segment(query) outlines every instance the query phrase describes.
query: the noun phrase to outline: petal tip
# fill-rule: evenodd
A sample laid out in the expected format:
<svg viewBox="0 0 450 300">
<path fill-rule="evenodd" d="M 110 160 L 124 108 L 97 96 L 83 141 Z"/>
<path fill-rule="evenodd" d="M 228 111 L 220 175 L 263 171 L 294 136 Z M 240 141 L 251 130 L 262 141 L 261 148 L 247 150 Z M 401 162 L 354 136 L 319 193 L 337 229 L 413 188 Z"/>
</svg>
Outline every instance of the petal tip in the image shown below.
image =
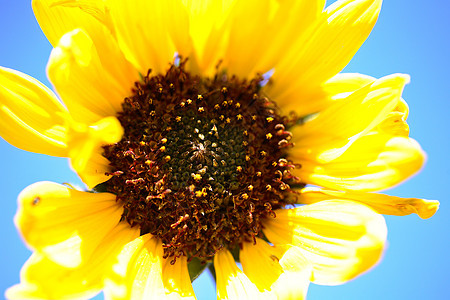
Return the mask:
<svg viewBox="0 0 450 300">
<path fill-rule="evenodd" d="M 440 202 L 436 200 L 424 200 L 424 206 L 417 209 L 416 209 L 418 216 L 423 219 L 428 219 L 432 217 L 436 213 L 439 208 L 440 204 Z"/>
</svg>

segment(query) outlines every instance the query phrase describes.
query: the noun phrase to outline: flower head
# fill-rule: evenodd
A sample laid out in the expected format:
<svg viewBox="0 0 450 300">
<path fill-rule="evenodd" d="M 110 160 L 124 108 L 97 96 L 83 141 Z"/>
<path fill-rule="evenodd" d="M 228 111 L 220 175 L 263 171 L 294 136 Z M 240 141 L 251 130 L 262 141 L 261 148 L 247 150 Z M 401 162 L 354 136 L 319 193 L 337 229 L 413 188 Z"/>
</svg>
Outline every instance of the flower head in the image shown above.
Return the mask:
<svg viewBox="0 0 450 300">
<path fill-rule="evenodd" d="M 54 47 L 48 65 L 48 75 L 59 97 L 31 77 L 10 69 L 0 68 L 0 94 L 2 103 L 0 133 L 5 140 L 24 150 L 69 158 L 72 166 L 89 188 L 87 192 L 50 182 L 40 182 L 26 188 L 19 196 L 19 208 L 15 221 L 26 242 L 34 252 L 22 270 L 21 283 L 8 290 L 8 298 L 87 298 L 103 290 L 110 299 L 195 298 L 191 283 L 208 265 L 214 269 L 217 282 L 217 297 L 221 299 L 252 299 L 257 298 L 300 299 L 305 297 L 309 282 L 331 285 L 345 283 L 378 263 L 384 249 L 387 231 L 382 214 L 404 215 L 414 213 L 423 218 L 431 217 L 438 208 L 438 201 L 407 199 L 372 193 L 396 185 L 419 170 L 425 158 L 418 143 L 408 137 L 407 106 L 401 95 L 409 76 L 397 74 L 377 79 L 365 75 L 339 73 L 369 34 L 379 13 L 381 0 L 338 1 L 323 10 L 324 1 L 209 1 L 33 0 L 33 8 L 42 29 Z"/>
</svg>

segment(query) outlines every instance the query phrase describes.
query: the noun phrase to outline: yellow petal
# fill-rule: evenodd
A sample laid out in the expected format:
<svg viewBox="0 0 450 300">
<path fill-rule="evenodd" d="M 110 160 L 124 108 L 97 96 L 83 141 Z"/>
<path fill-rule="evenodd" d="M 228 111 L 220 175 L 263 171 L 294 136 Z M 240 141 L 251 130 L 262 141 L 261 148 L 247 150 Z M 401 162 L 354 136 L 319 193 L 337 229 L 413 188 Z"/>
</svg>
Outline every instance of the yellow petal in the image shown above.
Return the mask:
<svg viewBox="0 0 450 300">
<path fill-rule="evenodd" d="M 69 299 L 78 298 L 85 299 L 90 298 L 97 293 L 103 288 L 103 281 L 105 274 L 109 271 L 119 252 L 123 246 L 139 236 L 139 228 L 130 228 L 129 224 L 121 222 L 110 231 L 101 241 L 98 246 L 89 259 L 79 266 L 75 268 L 67 268 L 55 263 L 36 252 L 32 256 L 22 269 L 21 274 L 21 283 L 9 289 L 6 294 L 8 298 L 21 300 L 38 298 L 42 299 Z"/>
<path fill-rule="evenodd" d="M 409 133 L 409 126 L 406 122 L 404 118 L 404 114 L 400 112 L 396 111 L 394 111 L 390 113 L 389 114 L 383 122 L 378 126 L 379 130 L 395 135 L 408 137 Z"/>
<path fill-rule="evenodd" d="M 65 120 L 67 116 L 67 111 L 58 100 L 54 93 L 37 80 L 27 75 L 11 69 L 0 67 L 0 135 L 8 142 L 17 147 L 27 151 L 45 154 L 55 156 L 67 156 L 66 133 Z"/>
<path fill-rule="evenodd" d="M 354 73 L 340 73 L 325 82 L 320 86 L 309 91 L 304 89 L 297 91 L 295 98 L 287 98 L 288 102 L 280 102 L 276 97 L 272 97 L 284 112 L 294 111 L 299 116 L 308 116 L 323 111 L 332 105 L 337 101 L 344 99 L 357 90 L 365 86 L 373 83 L 376 79 L 366 75 Z M 267 92 L 270 97 L 270 86 Z"/>
<path fill-rule="evenodd" d="M 355 73 L 340 73 L 327 80 L 322 86 L 325 94 L 329 95 L 329 98 L 334 101 L 347 98 L 349 95 L 365 86 L 373 84 L 376 78 L 367 75 Z M 317 112 L 321 110 L 316 110 L 311 112 Z"/>
<path fill-rule="evenodd" d="M 122 138 L 123 130 L 119 121 L 114 117 L 108 117 L 102 119 L 95 123 L 89 126 L 79 123 L 72 122 L 70 130 L 68 143 L 70 148 L 69 155 L 73 169 L 77 172 L 84 182 L 91 188 L 109 179 L 105 172 L 108 172 L 110 168 L 108 160 L 102 156 L 103 151 L 102 146 L 118 142 Z"/>
<path fill-rule="evenodd" d="M 89 272 L 94 270 L 88 267 L 72 269 L 63 267 L 46 258 L 38 253 L 34 253 L 28 260 L 23 267 L 21 271 L 21 283 L 12 287 L 7 290 L 5 295 L 7 299 L 14 299 L 18 300 L 29 299 L 90 299 L 100 292 L 102 288 L 101 278 L 96 278 L 96 281 L 91 280 L 93 276 Z"/>
<path fill-rule="evenodd" d="M 227 69 L 230 74 L 246 77 L 253 76 L 257 73 L 263 73 L 273 68 L 279 60 L 279 53 L 286 51 L 286 45 L 292 45 L 292 39 L 296 37 L 315 20 L 323 8 L 325 1 L 272 1 L 268 0 L 258 1 L 195 1 L 185 0 L 184 2 L 189 11 L 191 28 L 190 32 L 192 37 L 199 65 L 203 72 L 210 74 L 219 61 L 222 61 L 221 67 Z M 249 18 L 253 22 L 248 22 Z"/>
<path fill-rule="evenodd" d="M 355 73 L 339 73 L 316 88 L 309 90 L 304 89 L 297 91 L 295 98 L 288 98 L 286 102 L 280 102 L 275 96 L 271 96 L 270 83 L 262 88 L 272 99 L 276 101 L 283 113 L 287 113 L 293 110 L 298 116 L 302 117 L 311 116 L 320 112 L 335 104 L 337 101 L 344 100 L 351 94 L 364 86 L 372 84 L 377 79 L 366 75 Z"/>
<path fill-rule="evenodd" d="M 280 276 L 284 272 L 279 262 L 284 253 L 283 249 L 271 246 L 261 239 L 257 239 L 255 244 L 247 242 L 243 243 L 243 247 L 239 254 L 239 258 L 243 268 L 244 273 L 247 275 L 251 282 L 255 284 L 261 292 L 270 291 L 272 285 Z"/>
<path fill-rule="evenodd" d="M 99 153 L 93 152 L 91 157 L 87 158 L 84 168 L 80 168 L 76 169 L 73 165 L 72 167 L 82 180 L 89 188 L 93 188 L 97 185 L 110 179 L 110 176 L 106 175 L 106 173 L 111 171 L 110 163 L 108 159 L 107 159 Z"/>
<path fill-rule="evenodd" d="M 172 264 L 172 258 L 164 259 L 163 264 L 163 278 L 167 299 L 173 300 L 178 299 L 196 299 L 189 275 L 186 256 L 182 256 L 177 258 L 175 263 Z"/>
<path fill-rule="evenodd" d="M 396 108 L 386 116 L 384 120 L 377 126 L 376 130 L 382 132 L 393 135 L 400 136 L 405 136 L 405 137 L 409 136 L 409 125 L 405 122 L 408 116 L 409 110 L 408 106 L 404 99 L 400 98 Z"/>
<path fill-rule="evenodd" d="M 409 76 L 401 74 L 387 76 L 375 81 L 371 84 L 363 87 L 352 93 L 341 101 L 337 101 L 325 110 L 319 113 L 317 117 L 301 126 L 297 126 L 292 129 L 293 135 L 293 141 L 297 144 L 291 154 L 297 161 L 308 160 L 323 162 L 331 161 L 340 155 L 354 142 L 360 137 L 369 132 L 384 120 L 388 114 L 394 110 L 398 103 L 405 84 L 409 81 Z"/>
<path fill-rule="evenodd" d="M 120 47 L 126 57 L 143 74 L 147 74 L 148 69 L 152 69 L 156 74 L 166 71 L 173 60 L 176 52 L 182 55 L 189 55 L 190 51 L 189 26 L 187 11 L 180 1 L 169 0 L 165 1 L 129 0 L 130 1 L 116 0 L 108 1 L 115 30 Z"/>
<path fill-rule="evenodd" d="M 50 8 L 55 9 L 55 7 L 60 9 L 65 7 L 66 8 L 78 8 L 88 14 L 92 16 L 100 22 L 104 24 L 104 25 L 109 24 L 109 20 L 110 16 L 109 15 L 108 8 L 105 0 L 56 0 L 46 0 L 47 4 Z"/>
<path fill-rule="evenodd" d="M 373 77 L 367 75 L 355 73 L 339 73 L 328 80 L 323 84 L 323 88 L 326 93 L 333 100 L 344 99 L 352 93 L 361 88 L 365 86 L 373 83 L 376 79 Z M 318 112 L 318 110 L 312 112 Z"/>
<path fill-rule="evenodd" d="M 295 246 L 288 246 L 288 248 L 279 262 L 284 271 L 274 284 L 273 287 L 278 299 L 289 299 L 293 300 L 298 299 L 306 299 L 307 292 L 312 272 L 312 265 L 304 256 L 299 248 Z"/>
<path fill-rule="evenodd" d="M 165 289 L 162 274 L 163 252 L 162 243 L 152 236 L 148 234 L 136 239 L 125 245 L 122 249 L 108 277 L 105 282 L 106 286 L 105 293 L 107 299 L 165 299 Z"/>
<path fill-rule="evenodd" d="M 381 0 L 342 0 L 334 3 L 327 8 L 319 19 L 298 39 L 289 45 L 281 60 L 275 67 L 273 78 L 274 84 L 271 93 L 280 103 L 287 103 L 295 98 L 298 91 L 315 89 L 328 79 L 340 72 L 348 63 L 368 36 L 376 21 L 381 7 Z"/>
<path fill-rule="evenodd" d="M 335 199 L 340 199 L 354 201 L 363 203 L 371 207 L 379 213 L 384 214 L 402 216 L 416 213 L 420 218 L 425 219 L 432 217 L 435 214 L 439 207 L 439 202 L 435 200 L 429 200 L 413 198 L 403 198 L 381 194 L 377 194 L 353 191 L 339 191 L 309 187 L 302 190 L 297 203 L 307 204 L 314 203 L 319 201 Z"/>
<path fill-rule="evenodd" d="M 18 200 L 19 207 L 15 219 L 15 223 L 27 243 L 32 249 L 42 253 L 52 261 L 66 267 L 73 268 L 78 266 L 88 259 L 103 238 L 120 220 L 123 209 L 116 201 L 115 195 L 107 193 L 93 193 L 78 191 L 59 184 L 48 182 L 39 182 L 28 187 L 20 193 Z"/>
<path fill-rule="evenodd" d="M 90 1 L 84 0 L 82 4 L 79 3 L 82 1 L 52 0 L 32 0 L 32 6 L 37 20 L 40 26 L 47 38 L 54 47 L 56 47 L 60 38 L 66 33 L 77 28 L 83 28 L 89 32 L 93 32 L 101 30 L 108 29 L 103 27 L 107 26 L 110 22 L 104 2 L 105 1 Z"/>
<path fill-rule="evenodd" d="M 247 300 L 256 299 L 276 299 L 274 294 L 261 293 L 255 285 L 249 279 L 237 266 L 230 252 L 225 249 L 221 249 L 214 257 L 214 265 L 216 274 L 217 290 L 217 299 L 249 299 Z"/>
<path fill-rule="evenodd" d="M 253 69 L 248 68 L 246 76 L 264 72 L 276 68 L 286 53 L 292 53 L 301 50 L 293 48 L 301 44 L 295 41 L 302 39 L 309 28 L 319 20 L 325 5 L 326 1 L 320 0 L 315 1 L 303 0 L 285 0 L 283 1 L 268 1 L 270 5 L 270 9 L 268 13 L 263 10 L 255 12 L 255 9 L 249 9 L 245 17 L 254 19 L 254 13 L 265 14 L 265 24 L 255 30 L 258 34 L 252 33 L 235 42 L 235 34 L 232 35 L 231 43 L 236 43 L 249 51 L 236 51 L 233 55 L 239 57 L 241 68 L 251 62 Z M 235 26 L 238 28 L 249 23 L 243 20 L 240 22 L 235 21 Z M 280 58 L 280 53 L 284 54 Z M 280 83 L 275 81 L 274 84 Z M 260 5 L 255 5 L 259 8 Z M 252 37 L 250 40 L 248 36 Z"/>
<path fill-rule="evenodd" d="M 339 200 L 333 201 L 329 200 L 291 209 L 276 210 L 276 218 L 266 220 L 264 232 L 269 241 L 276 245 L 291 244 L 295 245 L 301 250 L 303 255 L 312 263 L 313 271 L 312 282 L 320 284 L 333 285 L 343 283 L 366 271 L 378 262 L 383 252 L 387 234 L 386 224 L 383 217 L 364 205 L 349 201 Z"/>
<path fill-rule="evenodd" d="M 194 72 L 203 74 L 212 75 L 214 74 L 216 64 L 224 57 L 224 52 L 230 36 L 226 32 L 230 19 L 230 15 L 237 0 L 208 1 L 186 0 L 181 0 L 187 10 L 189 18 L 189 30 L 192 41 L 192 57 L 189 58 L 188 64 L 192 69 L 193 59 L 199 70 L 193 69 Z"/>
<path fill-rule="evenodd" d="M 339 157 L 334 160 L 327 163 L 322 163 L 306 160 L 301 162 L 301 167 L 294 170 L 294 174 L 299 177 L 305 182 L 330 188 L 335 189 L 357 190 L 364 191 L 376 191 L 389 188 L 405 180 L 420 170 L 425 160 L 425 155 L 420 146 L 415 140 L 405 137 L 397 137 L 380 133 L 374 133 L 359 138 Z"/>
<path fill-rule="evenodd" d="M 101 117 L 115 116 L 117 112 L 122 110 L 121 106 L 125 97 L 129 96 L 134 82 L 138 76 L 137 72 L 133 75 L 130 66 L 116 49 L 111 50 L 112 46 L 108 44 L 108 37 L 101 39 L 93 40 L 84 30 L 76 29 L 62 36 L 57 46 L 52 51 L 47 68 L 49 78 L 71 113 L 73 119 L 85 123 L 92 123 L 98 121 Z"/>
<path fill-rule="evenodd" d="M 242 77 L 253 76 L 251 72 L 261 55 L 265 51 L 265 47 L 261 43 L 266 36 L 267 30 L 269 26 L 269 20 L 271 13 L 271 1 L 267 0 L 247 0 L 245 1 L 237 1 L 230 15 L 230 22 L 226 25 L 227 32 L 222 32 L 222 35 L 229 36 L 228 44 L 223 58 L 224 60 L 223 64 L 230 74 L 236 75 Z M 262 73 L 268 70 L 258 70 Z M 249 18 L 253 21 L 248 22 Z"/>
<path fill-rule="evenodd" d="M 105 5 L 106 1 L 82 0 L 34 0 L 33 5 L 36 16 L 43 28 L 44 32 L 48 31 L 55 32 L 51 41 L 55 48 L 61 48 L 54 51 L 58 59 L 60 69 L 56 66 L 55 77 L 61 79 L 67 79 L 75 73 L 81 75 L 74 81 L 61 80 L 63 82 L 54 82 L 55 85 L 61 84 L 61 90 L 64 86 L 81 84 L 81 90 L 91 89 L 91 99 L 81 99 L 93 106 L 100 105 L 109 106 L 108 101 L 115 108 L 120 110 L 120 105 L 124 98 L 129 95 L 134 82 L 139 79 L 138 73 L 125 58 L 118 47 L 112 28 L 108 9 Z M 88 38 L 82 36 L 67 38 L 61 42 L 63 35 L 76 30 L 83 32 Z M 79 100 L 63 96 L 63 100 L 69 107 L 82 105 Z M 64 71 L 68 64 L 73 66 L 72 74 Z M 75 98 L 82 96 L 82 91 L 77 92 L 71 91 Z M 74 119 L 90 117 L 75 114 Z M 70 94 L 70 87 L 66 87 L 65 93 Z M 100 98 L 97 97 L 97 90 L 100 90 Z M 109 98 L 109 100 L 102 102 L 104 97 Z M 67 55 L 72 56 L 72 61 Z M 76 45 L 67 45 L 72 43 Z"/>
<path fill-rule="evenodd" d="M 294 246 L 284 247 L 279 247 L 271 246 L 261 239 L 257 239 L 256 244 L 250 243 L 244 243 L 240 255 L 240 259 L 244 272 L 253 283 L 258 287 L 261 292 L 266 291 L 273 291 L 278 297 L 278 299 L 305 299 L 310 277 L 311 277 L 312 266 L 301 253 L 301 250 Z"/>
</svg>

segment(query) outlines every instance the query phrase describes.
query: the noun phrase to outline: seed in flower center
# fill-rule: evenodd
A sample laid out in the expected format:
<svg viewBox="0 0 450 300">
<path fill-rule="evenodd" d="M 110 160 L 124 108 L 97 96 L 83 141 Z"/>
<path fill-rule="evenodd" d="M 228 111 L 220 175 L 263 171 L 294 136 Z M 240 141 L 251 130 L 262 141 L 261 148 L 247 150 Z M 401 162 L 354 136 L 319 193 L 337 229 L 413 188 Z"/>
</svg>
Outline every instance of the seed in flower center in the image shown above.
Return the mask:
<svg viewBox="0 0 450 300">
<path fill-rule="evenodd" d="M 274 210 L 289 204 L 291 192 L 290 185 L 296 181 L 289 171 L 294 167 L 287 157 L 286 148 L 290 146 L 291 134 L 285 129 L 293 122 L 286 117 L 280 117 L 273 103 L 260 93 L 262 77 L 247 81 L 218 72 L 213 78 L 204 78 L 186 73 L 183 62 L 178 66 L 171 66 L 165 75 L 151 76 L 151 71 L 141 81 L 136 83 L 131 96 L 125 99 L 122 112 L 117 115 L 125 131 L 122 141 L 104 147 L 104 156 L 109 159 L 112 169 L 111 178 L 105 185 L 107 191 L 117 195 L 117 201 L 123 204 L 122 218 L 132 226 L 139 226 L 142 234 L 151 233 L 162 240 L 166 257 L 176 258 L 183 255 L 209 261 L 220 248 L 234 249 L 245 241 L 254 241 L 256 237 L 262 237 L 263 219 L 276 217 Z"/>
</svg>

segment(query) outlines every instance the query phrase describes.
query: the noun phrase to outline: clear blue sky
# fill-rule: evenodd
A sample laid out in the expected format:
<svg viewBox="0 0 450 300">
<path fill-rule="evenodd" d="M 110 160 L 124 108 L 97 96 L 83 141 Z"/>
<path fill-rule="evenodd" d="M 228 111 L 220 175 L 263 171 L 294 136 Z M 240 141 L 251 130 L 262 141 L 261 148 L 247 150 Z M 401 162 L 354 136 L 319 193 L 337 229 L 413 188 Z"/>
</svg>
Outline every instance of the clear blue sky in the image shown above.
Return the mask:
<svg viewBox="0 0 450 300">
<path fill-rule="evenodd" d="M 372 34 L 345 70 L 349 72 L 358 72 L 378 77 L 398 72 L 411 74 L 412 81 L 405 89 L 404 96 L 410 107 L 409 123 L 411 128 L 411 136 L 418 140 L 428 155 L 428 162 L 422 172 L 402 185 L 386 192 L 393 195 L 408 197 L 419 197 L 441 200 L 441 208 L 432 219 L 422 220 L 416 215 L 404 217 L 386 217 L 389 229 L 389 244 L 383 261 L 372 271 L 345 285 L 336 287 L 310 286 L 308 299 L 450 299 L 450 290 L 448 282 L 450 275 L 450 216 L 448 190 L 450 175 L 449 153 L 450 143 L 449 135 L 450 123 L 449 94 L 450 19 L 448 15 L 450 2 L 446 0 L 396 0 L 384 2 L 379 20 Z M 78 177 L 68 168 L 68 161 L 25 152 L 17 149 L 0 139 L 0 189 L 2 194 L 0 216 L 0 231 L 2 239 L 0 250 L 0 296 L 7 287 L 19 282 L 19 270 L 30 253 L 25 247 L 16 231 L 12 220 L 16 210 L 16 198 L 20 191 L 28 185 L 37 181 L 48 180 L 58 182 L 80 183 Z M 0 0 L 0 65 L 16 69 L 31 75 L 48 85 L 45 73 L 45 67 L 51 48 L 35 20 L 29 0 Z M 195 285 L 198 299 L 215 299 L 211 278 L 206 275 L 201 277 Z"/>
</svg>

